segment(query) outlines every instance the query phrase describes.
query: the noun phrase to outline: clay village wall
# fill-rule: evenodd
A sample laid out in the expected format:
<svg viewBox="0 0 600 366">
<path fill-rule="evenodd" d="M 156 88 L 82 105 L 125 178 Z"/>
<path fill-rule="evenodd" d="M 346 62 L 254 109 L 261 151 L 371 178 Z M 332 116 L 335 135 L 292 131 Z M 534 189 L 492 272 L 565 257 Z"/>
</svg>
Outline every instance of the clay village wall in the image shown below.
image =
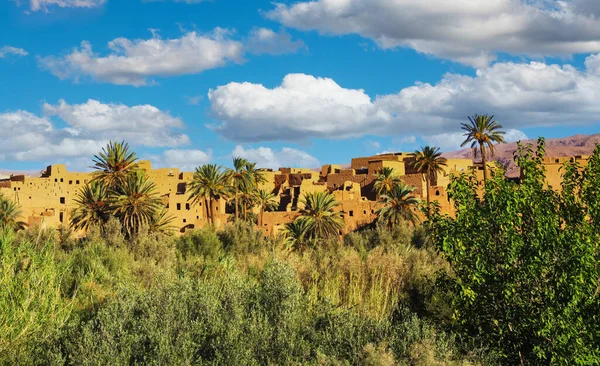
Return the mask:
<svg viewBox="0 0 600 366">
<path fill-rule="evenodd" d="M 298 216 L 301 209 L 303 196 L 310 192 L 331 192 L 340 204 L 338 207 L 346 223 L 345 233 L 374 222 L 376 213 L 381 206 L 373 192 L 373 182 L 384 167 L 392 168 L 404 183 L 416 187 L 414 194 L 425 201 L 429 195 L 430 200 L 438 202 L 443 212 L 453 216 L 453 206 L 446 189 L 452 176 L 474 171 L 479 181 L 483 181 L 483 166 L 468 159 L 448 159 L 448 165 L 428 189 L 422 174 L 418 173 L 414 167 L 414 155 L 409 152 L 353 158 L 349 168 L 344 168 L 340 165 L 323 165 L 320 170 L 294 168 L 266 169 L 260 170 L 267 181 L 258 187 L 275 193 L 279 204 L 276 211 L 264 213 L 261 229 L 268 235 L 275 235 Z M 30 226 L 38 225 L 43 228 L 55 228 L 69 225 L 71 214 L 76 205 L 75 201 L 79 190 L 93 179 L 92 173 L 69 172 L 64 164 L 50 165 L 38 178 L 20 175 L 0 180 L 0 193 L 14 201 L 21 207 L 22 219 Z M 176 168 L 165 168 L 153 169 L 150 161 L 140 161 L 138 165 L 156 185 L 158 192 L 170 215 L 174 217 L 173 225 L 179 233 L 208 225 L 206 202 L 190 202 L 188 187 L 193 177 L 192 172 L 183 172 Z M 577 161 L 584 167 L 587 163 L 588 156 L 575 156 L 556 158 L 544 158 L 543 163 L 547 172 L 547 184 L 556 189 L 560 189 L 562 165 L 567 161 Z M 233 213 L 226 212 L 227 206 L 224 199 L 216 203 L 216 226 L 223 226 Z"/>
</svg>

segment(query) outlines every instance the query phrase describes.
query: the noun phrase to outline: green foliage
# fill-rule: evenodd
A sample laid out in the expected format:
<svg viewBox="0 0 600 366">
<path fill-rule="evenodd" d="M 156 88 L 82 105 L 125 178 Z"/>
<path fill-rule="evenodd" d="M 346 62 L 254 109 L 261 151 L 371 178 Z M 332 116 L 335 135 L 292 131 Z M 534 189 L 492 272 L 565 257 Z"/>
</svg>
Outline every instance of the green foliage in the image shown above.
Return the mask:
<svg viewBox="0 0 600 366">
<path fill-rule="evenodd" d="M 99 182 L 110 189 L 113 189 L 124 183 L 127 177 L 138 169 L 137 162 L 138 159 L 136 154 L 129 150 L 129 145 L 124 142 L 111 142 L 97 155 L 93 158 L 95 172 L 94 180 Z"/>
<path fill-rule="evenodd" d="M 430 187 L 432 181 L 437 181 L 437 177 L 438 173 L 442 173 L 447 165 L 447 159 L 442 156 L 440 149 L 428 146 L 426 146 L 414 152 L 415 158 L 414 167 L 422 174 L 423 174 L 427 183 L 427 187 Z M 430 199 L 429 194 L 426 194 L 428 206 Z"/>
<path fill-rule="evenodd" d="M 22 214 L 21 210 L 16 203 L 0 194 L 0 232 L 7 229 L 20 230 L 24 229 L 26 225 L 23 221 L 19 220 Z"/>
<path fill-rule="evenodd" d="M 373 184 L 373 188 L 375 192 L 378 196 L 387 194 L 392 191 L 393 187 L 401 183 L 400 177 L 396 173 L 394 169 L 389 167 L 383 167 L 380 172 L 375 179 Z"/>
<path fill-rule="evenodd" d="M 94 181 L 89 184 L 85 185 L 77 195 L 75 202 L 76 206 L 71 215 L 71 227 L 76 230 L 82 230 L 87 231 L 93 226 L 102 226 L 109 219 L 112 210 L 109 192 L 106 185 L 98 181 Z"/>
<path fill-rule="evenodd" d="M 461 145 L 461 147 L 471 143 L 471 147 L 475 158 L 479 155 L 481 155 L 484 171 L 484 180 L 487 180 L 487 151 L 489 151 L 490 156 L 494 157 L 494 143 L 501 143 L 505 142 L 504 138 L 505 132 L 501 130 L 503 126 L 494 120 L 494 116 L 476 114 L 475 116 L 469 117 L 469 124 L 461 123 L 461 128 L 465 133 L 465 140 Z"/>
<path fill-rule="evenodd" d="M 455 275 L 444 282 L 445 286 L 456 293 L 454 299 L 456 327 L 470 337 L 480 339 L 493 348 L 506 364 L 595 364 L 600 357 L 600 302 L 598 297 L 600 225 L 599 197 L 600 177 L 600 146 L 596 150 L 587 167 L 583 169 L 572 163 L 565 164 L 563 190 L 559 193 L 544 185 L 544 171 L 540 161 L 544 154 L 544 140 L 540 139 L 536 153 L 530 148 L 520 147 L 516 160 L 518 166 L 522 168 L 524 177 L 520 185 L 506 181 L 500 173 L 487 182 L 483 196 L 479 198 L 474 177 L 463 175 L 452 181 L 449 192 L 457 210 L 456 219 L 436 214 L 431 223 L 434 241 L 444 253 Z"/>
<path fill-rule="evenodd" d="M 54 241 L 49 240 L 38 246 L 30 241 L 17 241 L 10 230 L 4 230 L 0 236 L 0 362 L 14 363 L 21 357 L 21 353 L 25 352 L 32 342 L 49 337 L 59 330 L 68 318 L 71 312 L 71 301 L 69 297 L 62 297 L 60 289 L 63 273 L 70 265 L 69 261 L 54 263 Z"/>
<path fill-rule="evenodd" d="M 192 181 L 189 185 L 189 198 L 195 205 L 203 200 L 208 211 L 207 215 L 210 219 L 210 223 L 214 224 L 215 214 L 215 209 L 214 207 L 215 201 L 221 198 L 227 198 L 231 192 L 230 177 L 229 172 L 225 171 L 222 167 L 214 164 L 206 164 L 195 169 Z"/>
</svg>

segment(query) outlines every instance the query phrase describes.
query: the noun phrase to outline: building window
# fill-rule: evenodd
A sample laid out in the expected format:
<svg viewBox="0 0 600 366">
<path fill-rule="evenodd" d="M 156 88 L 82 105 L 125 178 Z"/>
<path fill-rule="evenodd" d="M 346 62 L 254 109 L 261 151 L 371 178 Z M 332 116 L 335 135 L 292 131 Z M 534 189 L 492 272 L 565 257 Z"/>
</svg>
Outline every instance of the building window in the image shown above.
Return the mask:
<svg viewBox="0 0 600 366">
<path fill-rule="evenodd" d="M 64 219 L 64 214 L 65 213 L 61 212 L 59 214 L 59 219 L 60 223 L 63 223 Z"/>
<path fill-rule="evenodd" d="M 367 215 L 367 210 L 364 210 L 364 215 Z"/>
<path fill-rule="evenodd" d="M 60 197 L 60 204 L 65 204 L 66 202 L 66 198 L 64 197 Z"/>
<path fill-rule="evenodd" d="M 69 185 L 72 185 L 73 183 L 73 181 L 71 180 L 69 180 Z"/>
<path fill-rule="evenodd" d="M 181 204 L 179 203 L 177 203 L 177 210 L 181 210 Z"/>
<path fill-rule="evenodd" d="M 186 210 L 190 211 L 188 210 L 190 210 L 190 204 L 188 203 L 186 203 Z"/>
<path fill-rule="evenodd" d="M 436 196 L 440 196 L 440 192 L 438 189 L 436 192 Z"/>
<path fill-rule="evenodd" d="M 349 212 L 349 216 L 352 217 L 354 216 L 354 213 L 351 209 Z"/>
<path fill-rule="evenodd" d="M 183 222 L 184 223 L 188 222 L 187 221 L 184 217 Z"/>
<path fill-rule="evenodd" d="M 64 181 L 63 177 L 62 179 L 61 177 L 60 182 L 63 183 Z"/>
<path fill-rule="evenodd" d="M 80 183 L 80 181 L 78 180 L 76 180 L 76 184 L 79 185 Z"/>
<path fill-rule="evenodd" d="M 58 181 L 58 179 L 55 178 L 54 181 L 56 184 Z"/>
</svg>

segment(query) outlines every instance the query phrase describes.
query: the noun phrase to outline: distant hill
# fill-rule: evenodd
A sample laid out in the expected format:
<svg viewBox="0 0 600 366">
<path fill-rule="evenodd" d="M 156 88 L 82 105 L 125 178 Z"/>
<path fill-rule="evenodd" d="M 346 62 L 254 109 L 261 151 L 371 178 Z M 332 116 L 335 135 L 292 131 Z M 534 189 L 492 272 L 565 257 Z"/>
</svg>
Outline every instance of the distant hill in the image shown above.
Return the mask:
<svg viewBox="0 0 600 366">
<path fill-rule="evenodd" d="M 588 135 L 581 135 L 581 134 L 563 138 L 546 139 L 546 155 L 552 157 L 559 157 L 579 155 L 592 155 L 596 144 L 600 144 L 600 134 Z M 508 167 L 507 176 L 511 177 L 515 177 L 519 175 L 519 171 L 514 162 L 513 155 L 517 148 L 517 143 L 509 143 L 497 145 L 494 160 L 498 161 Z M 449 158 L 473 158 L 473 151 L 470 148 L 452 152 L 444 153 L 444 157 Z M 522 143 L 531 143 L 535 145 L 536 139 L 524 141 Z"/>
<path fill-rule="evenodd" d="M 10 178 L 11 175 L 23 175 L 33 177 L 38 177 L 42 174 L 41 173 L 42 170 L 36 170 L 16 171 L 8 170 L 4 169 L 0 169 L 0 179 L 5 179 Z"/>
</svg>

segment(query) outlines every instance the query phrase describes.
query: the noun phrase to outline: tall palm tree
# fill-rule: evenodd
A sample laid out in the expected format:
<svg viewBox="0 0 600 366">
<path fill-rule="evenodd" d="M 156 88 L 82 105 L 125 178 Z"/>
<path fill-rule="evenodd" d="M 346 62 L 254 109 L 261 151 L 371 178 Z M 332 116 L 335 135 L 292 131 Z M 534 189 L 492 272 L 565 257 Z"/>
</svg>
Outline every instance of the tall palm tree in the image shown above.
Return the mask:
<svg viewBox="0 0 600 366">
<path fill-rule="evenodd" d="M 391 191 L 394 186 L 398 185 L 401 181 L 399 177 L 396 174 L 393 168 L 387 167 L 383 167 L 380 172 L 378 176 L 375 178 L 373 187 L 376 194 L 379 196 L 387 194 Z"/>
<path fill-rule="evenodd" d="M 95 155 L 93 160 L 94 164 L 93 168 L 95 169 L 94 180 L 102 182 L 109 188 L 114 189 L 119 185 L 125 182 L 128 175 L 136 171 L 138 167 L 136 162 L 138 159 L 135 153 L 129 150 L 129 145 L 124 142 L 111 142 L 97 155 Z"/>
<path fill-rule="evenodd" d="M 424 146 L 419 150 L 415 150 L 415 159 L 414 166 L 420 173 L 424 175 L 426 181 L 427 191 L 426 197 L 428 206 L 430 201 L 429 189 L 432 181 L 436 181 L 438 173 L 440 173 L 444 171 L 443 167 L 447 166 L 447 159 L 441 156 L 442 154 L 437 147 Z"/>
<path fill-rule="evenodd" d="M 275 195 L 271 192 L 264 189 L 258 189 L 254 194 L 254 198 L 255 204 L 259 207 L 260 211 L 258 219 L 258 228 L 262 227 L 263 221 L 264 212 L 269 210 L 273 210 L 278 207 L 278 203 Z"/>
<path fill-rule="evenodd" d="M 266 183 L 266 179 L 262 171 L 256 168 L 257 164 L 253 162 L 246 162 L 244 170 L 246 177 L 245 183 L 242 188 L 242 205 L 244 220 L 247 220 L 247 212 L 248 208 L 254 204 L 254 193 L 257 188 L 260 184 Z"/>
<path fill-rule="evenodd" d="M 22 214 L 21 210 L 16 203 L 11 200 L 0 195 L 0 229 L 2 230 L 10 228 L 16 231 L 19 230 L 24 229 L 26 225 L 24 222 L 19 220 Z"/>
<path fill-rule="evenodd" d="M 474 116 L 468 117 L 470 124 L 462 123 L 462 130 L 466 131 L 464 135 L 466 137 L 465 141 L 460 145 L 462 147 L 470 143 L 474 153 L 474 157 L 476 158 L 479 152 L 481 155 L 484 172 L 484 181 L 487 180 L 487 149 L 490 153 L 490 157 L 494 157 L 494 143 L 505 143 L 504 136 L 505 132 L 501 130 L 503 126 L 494 120 L 494 116 L 482 115 L 475 114 Z"/>
<path fill-rule="evenodd" d="M 301 218 L 307 221 L 308 229 L 307 233 L 310 238 L 317 239 L 323 239 L 333 237 L 338 235 L 339 231 L 343 229 L 345 224 L 340 212 L 334 211 L 339 204 L 331 193 L 323 192 L 311 192 L 305 194 L 301 202 L 305 208 L 300 210 Z"/>
<path fill-rule="evenodd" d="M 222 198 L 227 198 L 231 192 L 231 188 L 229 184 L 230 180 L 228 172 L 224 171 L 222 167 L 215 164 L 207 164 L 196 168 L 190 185 L 190 199 L 194 205 L 204 199 L 209 217 L 209 223 L 215 225 L 215 209 L 214 202 Z"/>
<path fill-rule="evenodd" d="M 126 177 L 124 182 L 111 192 L 114 210 L 114 214 L 122 223 L 126 236 L 131 237 L 135 236 L 144 226 L 151 228 L 157 216 L 164 207 L 161 199 L 156 190 L 155 184 L 150 181 L 144 173 L 138 172 Z"/>
<path fill-rule="evenodd" d="M 233 168 L 229 169 L 229 173 L 231 180 L 232 187 L 234 191 L 235 201 L 235 218 L 238 219 L 239 217 L 239 195 L 243 188 L 248 182 L 248 175 L 245 169 L 248 162 L 247 160 L 239 157 L 233 157 Z"/>
<path fill-rule="evenodd" d="M 101 226 L 107 221 L 110 216 L 112 211 L 109 193 L 109 191 L 105 185 L 99 181 L 93 181 L 86 185 L 79 191 L 75 200 L 76 207 L 73 211 L 71 217 L 71 227 L 75 230 L 79 230 L 88 231 L 91 226 Z"/>
<path fill-rule="evenodd" d="M 378 220 L 386 224 L 390 228 L 395 225 L 398 225 L 402 220 L 406 220 L 416 225 L 420 220 L 415 212 L 415 208 L 421 201 L 413 195 L 415 188 L 402 183 L 394 187 L 387 195 L 383 195 L 380 197 L 380 201 L 384 206 L 378 210 Z"/>
</svg>

